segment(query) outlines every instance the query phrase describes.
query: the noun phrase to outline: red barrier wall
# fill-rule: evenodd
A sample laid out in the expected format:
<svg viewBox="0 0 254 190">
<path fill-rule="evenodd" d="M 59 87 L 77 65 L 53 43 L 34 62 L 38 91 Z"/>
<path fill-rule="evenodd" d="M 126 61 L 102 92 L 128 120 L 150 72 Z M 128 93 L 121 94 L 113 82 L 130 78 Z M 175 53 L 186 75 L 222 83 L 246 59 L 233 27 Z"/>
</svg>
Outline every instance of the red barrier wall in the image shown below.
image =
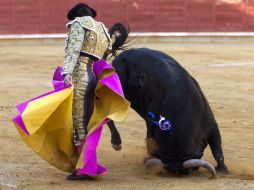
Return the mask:
<svg viewBox="0 0 254 190">
<path fill-rule="evenodd" d="M 126 20 L 130 25 L 133 32 L 232 32 L 243 32 L 254 31 L 254 0 L 84 0 L 84 1 L 96 9 L 98 13 L 98 20 L 103 21 L 108 27 L 118 20 Z M 65 25 L 67 21 L 66 16 L 67 11 L 76 3 L 83 1 L 81 0 L 0 0 L 0 34 L 23 34 L 46 33 L 66 33 Z"/>
</svg>

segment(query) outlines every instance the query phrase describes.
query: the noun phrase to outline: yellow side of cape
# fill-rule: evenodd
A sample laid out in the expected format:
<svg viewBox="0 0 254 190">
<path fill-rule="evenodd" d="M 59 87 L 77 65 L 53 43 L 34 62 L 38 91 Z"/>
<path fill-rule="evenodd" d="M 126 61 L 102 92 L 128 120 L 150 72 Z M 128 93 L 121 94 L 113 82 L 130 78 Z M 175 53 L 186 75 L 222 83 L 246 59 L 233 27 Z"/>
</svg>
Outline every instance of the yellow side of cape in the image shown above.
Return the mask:
<svg viewBox="0 0 254 190">
<path fill-rule="evenodd" d="M 79 159 L 79 154 L 73 144 L 72 104 L 73 96 L 73 87 L 68 88 L 40 98 L 29 103 L 22 115 L 24 123 L 31 136 L 27 135 L 15 122 L 15 124 L 22 138 L 28 145 L 31 148 L 40 156 L 49 163 L 60 170 L 68 172 L 73 172 L 77 168 L 83 165 L 83 160 L 82 155 Z M 96 90 L 97 99 L 95 99 L 94 106 L 94 110 L 88 126 L 88 136 L 96 128 L 103 119 L 107 118 L 116 121 L 122 121 L 126 117 L 131 104 L 123 97 L 116 93 L 106 86 L 100 83 L 98 83 Z"/>
<path fill-rule="evenodd" d="M 30 134 L 30 136 L 25 133 L 20 127 L 15 124 L 23 140 L 38 154 L 52 165 L 64 171 L 74 171 L 78 158 L 78 154 L 73 145 L 72 138 L 72 109 L 73 87 L 72 87 L 54 93 L 44 97 L 40 98 L 29 103 L 26 108 L 22 116 L 25 125 L 27 129 Z"/>
</svg>

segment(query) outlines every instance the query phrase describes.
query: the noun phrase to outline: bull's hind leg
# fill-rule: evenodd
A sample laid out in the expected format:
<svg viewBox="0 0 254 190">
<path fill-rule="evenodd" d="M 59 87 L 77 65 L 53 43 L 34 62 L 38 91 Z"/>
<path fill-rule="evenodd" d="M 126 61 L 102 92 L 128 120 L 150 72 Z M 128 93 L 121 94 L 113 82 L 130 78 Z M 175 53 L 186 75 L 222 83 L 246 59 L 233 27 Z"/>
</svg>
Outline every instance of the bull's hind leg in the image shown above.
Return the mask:
<svg viewBox="0 0 254 190">
<path fill-rule="evenodd" d="M 222 148 L 221 143 L 221 136 L 217 125 L 213 130 L 209 138 L 208 137 L 208 142 L 210 146 L 212 153 L 217 163 L 216 169 L 218 172 L 227 173 L 228 173 L 228 171 L 227 167 L 224 162 L 224 157 Z"/>
</svg>

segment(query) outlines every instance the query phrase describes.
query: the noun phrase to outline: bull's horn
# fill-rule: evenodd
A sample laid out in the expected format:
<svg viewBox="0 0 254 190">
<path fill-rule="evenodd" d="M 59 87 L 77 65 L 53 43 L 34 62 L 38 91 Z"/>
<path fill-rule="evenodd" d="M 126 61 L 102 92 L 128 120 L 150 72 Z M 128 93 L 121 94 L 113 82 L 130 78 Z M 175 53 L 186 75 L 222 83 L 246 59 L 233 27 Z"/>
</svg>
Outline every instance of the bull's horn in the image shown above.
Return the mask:
<svg viewBox="0 0 254 190">
<path fill-rule="evenodd" d="M 153 158 L 149 158 L 145 163 L 145 168 L 148 169 L 155 167 L 160 166 L 162 165 L 162 161 L 159 159 L 152 157 Z"/>
<path fill-rule="evenodd" d="M 191 168 L 202 167 L 208 169 L 208 171 L 213 175 L 211 176 L 216 176 L 216 171 L 214 167 L 208 162 L 200 159 L 190 159 L 188 160 L 183 163 L 183 167 L 186 168 Z"/>
</svg>

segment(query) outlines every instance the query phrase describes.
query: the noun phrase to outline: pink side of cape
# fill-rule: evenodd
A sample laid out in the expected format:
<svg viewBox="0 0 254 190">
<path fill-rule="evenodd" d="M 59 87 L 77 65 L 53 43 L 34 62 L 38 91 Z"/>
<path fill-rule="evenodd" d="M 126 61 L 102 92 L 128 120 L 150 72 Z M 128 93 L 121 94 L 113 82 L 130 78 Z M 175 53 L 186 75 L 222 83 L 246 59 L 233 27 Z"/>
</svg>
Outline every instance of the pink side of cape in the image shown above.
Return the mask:
<svg viewBox="0 0 254 190">
<path fill-rule="evenodd" d="M 78 169 L 78 172 L 87 174 L 92 175 L 97 175 L 102 173 L 106 171 L 106 168 L 98 164 L 97 161 L 96 149 L 100 139 L 101 134 L 103 127 L 110 120 L 106 118 L 102 121 L 100 123 L 93 132 L 89 134 L 86 138 L 84 154 L 84 164 L 83 168 Z M 22 114 L 25 110 L 29 102 L 33 101 L 46 96 L 57 92 L 70 87 L 71 86 L 64 86 L 63 77 L 61 76 L 61 72 L 62 68 L 58 67 L 55 72 L 53 78 L 52 85 L 53 83 L 54 90 L 48 92 L 44 94 L 29 100 L 18 105 L 16 107 L 18 111 L 18 115 L 13 118 L 13 121 L 17 123 L 20 128 L 27 134 L 30 135 L 24 123 L 22 118 Z M 101 83 L 107 86 L 120 96 L 124 96 L 123 92 L 119 78 L 117 74 L 113 74 L 99 81 Z M 94 63 L 93 67 L 95 75 L 97 76 L 105 69 L 113 68 L 112 66 L 105 61 L 101 60 Z"/>
</svg>

